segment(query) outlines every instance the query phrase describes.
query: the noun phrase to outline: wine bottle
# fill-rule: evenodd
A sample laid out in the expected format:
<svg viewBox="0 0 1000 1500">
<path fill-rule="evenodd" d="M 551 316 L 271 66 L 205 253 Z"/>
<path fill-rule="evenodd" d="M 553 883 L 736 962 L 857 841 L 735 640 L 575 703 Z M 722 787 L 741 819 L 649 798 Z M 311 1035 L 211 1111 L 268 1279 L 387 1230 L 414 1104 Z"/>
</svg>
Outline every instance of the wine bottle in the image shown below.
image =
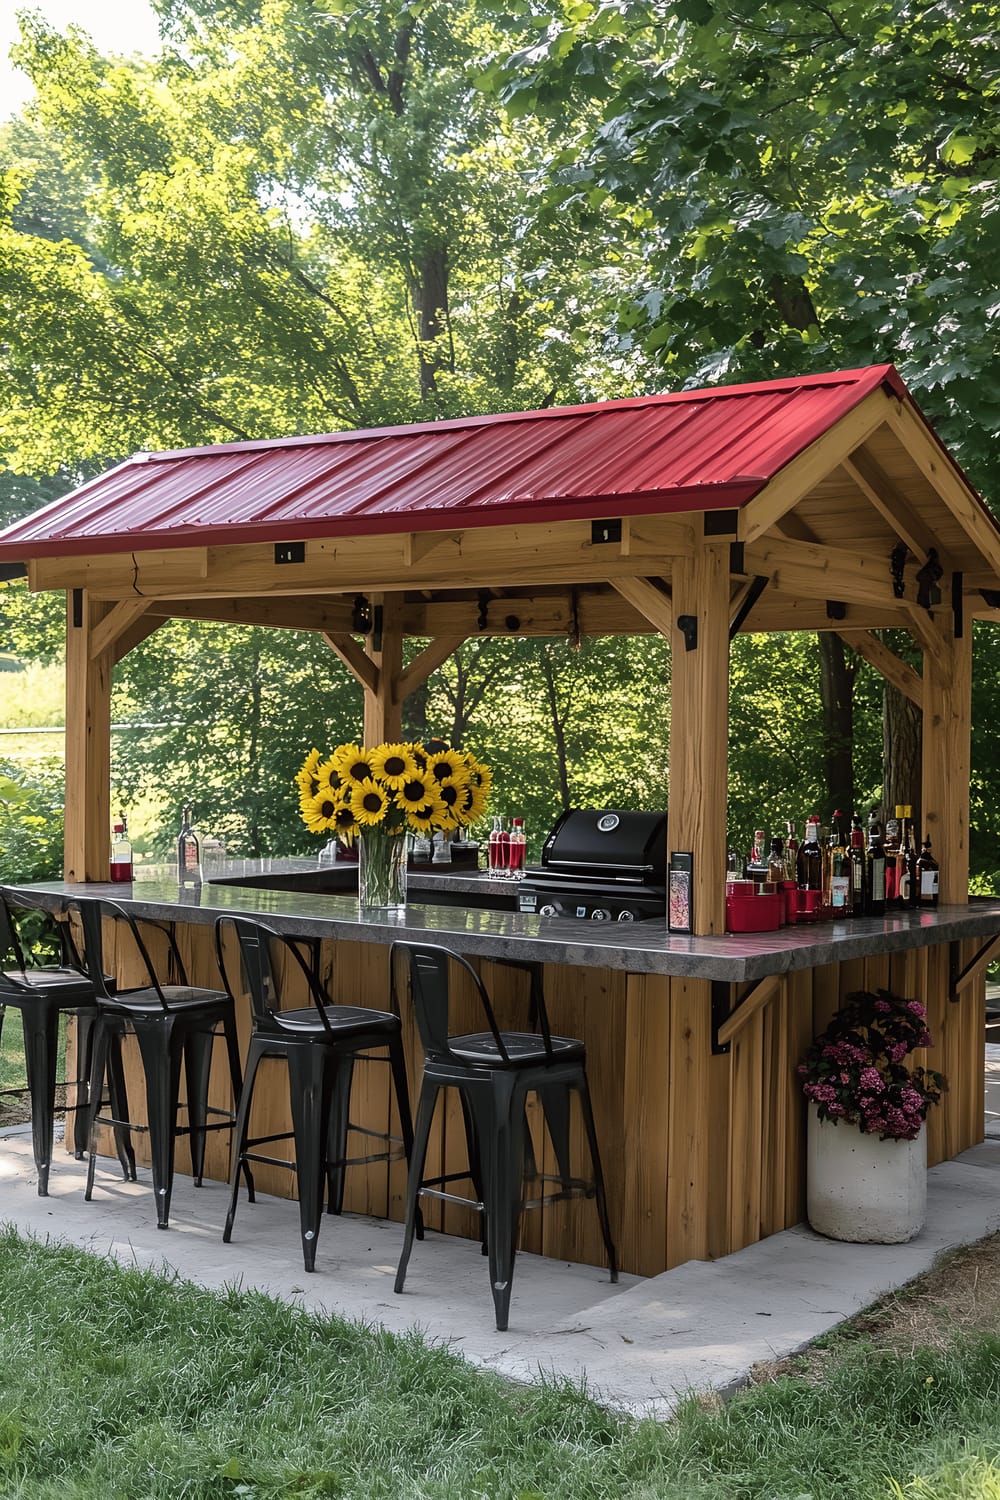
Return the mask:
<svg viewBox="0 0 1000 1500">
<path fill-rule="evenodd" d="M 850 852 L 851 870 L 851 913 L 855 916 L 864 915 L 866 908 L 867 864 L 864 847 L 864 836 L 859 815 L 855 812 L 852 822 Z"/>
<path fill-rule="evenodd" d="M 836 919 L 850 915 L 851 882 L 850 860 L 845 848 L 838 844 L 833 847 L 830 900 L 831 912 Z"/>
<path fill-rule="evenodd" d="M 867 914 L 874 917 L 884 916 L 886 904 L 886 863 L 880 828 L 872 831 L 867 852 L 866 906 Z"/>
<path fill-rule="evenodd" d="M 202 882 L 201 851 L 201 839 L 193 827 L 192 818 L 192 809 L 189 805 L 184 807 L 182 814 L 182 821 L 177 843 L 178 880 L 180 885 L 200 886 Z"/>
<path fill-rule="evenodd" d="M 918 890 L 918 906 L 926 908 L 937 908 L 939 899 L 939 864 L 932 854 L 930 838 L 928 834 L 924 839 L 921 853 L 917 862 Z"/>
<path fill-rule="evenodd" d="M 798 851 L 797 881 L 800 889 L 822 891 L 823 875 L 823 857 L 819 842 L 819 817 L 814 815 L 806 822 L 805 839 Z"/>
</svg>

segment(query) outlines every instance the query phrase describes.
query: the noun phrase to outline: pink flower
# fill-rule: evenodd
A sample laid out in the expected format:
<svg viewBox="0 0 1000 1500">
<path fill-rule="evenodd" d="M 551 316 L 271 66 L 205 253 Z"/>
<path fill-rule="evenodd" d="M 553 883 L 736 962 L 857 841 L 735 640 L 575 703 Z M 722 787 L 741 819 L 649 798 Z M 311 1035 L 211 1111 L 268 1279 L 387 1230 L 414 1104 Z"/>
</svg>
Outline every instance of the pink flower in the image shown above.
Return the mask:
<svg viewBox="0 0 1000 1500">
<path fill-rule="evenodd" d="M 873 1093 L 881 1093 L 884 1088 L 884 1081 L 877 1068 L 870 1066 L 862 1069 L 859 1080 L 860 1086 Z"/>
</svg>

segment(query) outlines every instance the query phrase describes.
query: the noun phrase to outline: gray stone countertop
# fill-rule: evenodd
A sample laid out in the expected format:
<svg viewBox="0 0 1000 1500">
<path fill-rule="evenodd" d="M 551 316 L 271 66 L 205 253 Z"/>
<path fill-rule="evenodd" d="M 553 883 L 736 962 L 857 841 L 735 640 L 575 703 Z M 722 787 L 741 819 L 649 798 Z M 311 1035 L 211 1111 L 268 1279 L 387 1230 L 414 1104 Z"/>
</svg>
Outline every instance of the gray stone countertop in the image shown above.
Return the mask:
<svg viewBox="0 0 1000 1500">
<path fill-rule="evenodd" d="M 67 901 L 90 896 L 116 900 L 140 916 L 210 925 L 222 914 L 256 916 L 285 934 L 385 944 L 400 939 L 444 944 L 465 955 L 528 960 L 738 982 L 881 953 L 889 953 L 1000 932 L 1000 901 L 990 900 L 870 918 L 786 928 L 773 932 L 702 937 L 670 934 L 655 923 L 601 924 L 458 906 L 437 906 L 413 900 L 398 918 L 358 914 L 356 897 L 209 883 L 180 891 L 176 881 L 79 885 L 57 882 L 20 887 L 49 910 L 63 909 Z M 483 877 L 468 877 L 481 889 Z"/>
</svg>

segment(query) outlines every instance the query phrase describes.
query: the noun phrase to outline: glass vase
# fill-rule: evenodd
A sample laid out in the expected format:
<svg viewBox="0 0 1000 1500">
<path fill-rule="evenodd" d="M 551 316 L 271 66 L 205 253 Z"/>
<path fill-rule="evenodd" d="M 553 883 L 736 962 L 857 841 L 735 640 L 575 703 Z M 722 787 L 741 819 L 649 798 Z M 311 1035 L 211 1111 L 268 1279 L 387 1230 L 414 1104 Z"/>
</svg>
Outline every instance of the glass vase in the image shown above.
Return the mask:
<svg viewBox="0 0 1000 1500">
<path fill-rule="evenodd" d="M 406 906 L 407 838 L 402 830 L 394 835 L 370 828 L 359 835 L 359 877 L 358 884 L 360 913 L 402 913 Z"/>
</svg>

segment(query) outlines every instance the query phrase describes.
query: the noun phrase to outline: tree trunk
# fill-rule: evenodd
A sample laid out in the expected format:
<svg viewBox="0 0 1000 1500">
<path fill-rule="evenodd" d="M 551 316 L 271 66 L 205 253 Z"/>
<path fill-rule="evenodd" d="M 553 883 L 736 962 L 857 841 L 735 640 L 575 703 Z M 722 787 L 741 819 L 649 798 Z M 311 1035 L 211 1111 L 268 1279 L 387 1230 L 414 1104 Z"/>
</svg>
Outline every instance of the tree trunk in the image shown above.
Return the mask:
<svg viewBox="0 0 1000 1500">
<path fill-rule="evenodd" d="M 834 631 L 818 632 L 820 659 L 820 684 L 824 737 L 823 757 L 830 811 L 839 810 L 849 815 L 854 809 L 853 733 L 853 690 L 857 667 L 848 664 L 842 641 Z"/>
<path fill-rule="evenodd" d="M 884 683 L 883 702 L 883 791 L 886 816 L 890 816 L 896 805 L 911 805 L 914 829 L 917 834 L 921 826 L 920 792 L 921 784 L 922 717 L 920 708 L 888 681 Z"/>
<path fill-rule="evenodd" d="M 411 295 L 417 320 L 419 371 L 421 399 L 427 400 L 435 393 L 437 371 L 451 365 L 450 355 L 441 343 L 448 329 L 449 285 L 449 263 L 447 246 L 439 242 L 425 250 L 419 258 L 410 282 Z"/>
</svg>

